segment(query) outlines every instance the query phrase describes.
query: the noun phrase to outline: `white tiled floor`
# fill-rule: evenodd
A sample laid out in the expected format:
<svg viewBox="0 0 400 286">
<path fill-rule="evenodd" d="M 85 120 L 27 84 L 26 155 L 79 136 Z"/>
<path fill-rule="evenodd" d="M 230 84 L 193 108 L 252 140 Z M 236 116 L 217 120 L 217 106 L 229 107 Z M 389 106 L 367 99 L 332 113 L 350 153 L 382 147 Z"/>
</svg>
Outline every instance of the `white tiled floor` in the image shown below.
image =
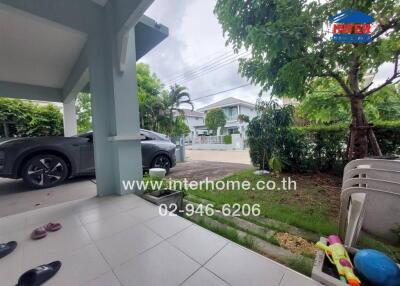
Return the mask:
<svg viewBox="0 0 400 286">
<path fill-rule="evenodd" d="M 123 197 L 94 198 L 76 201 L 40 209 L 0 219 L 0 242 L 15 240 L 19 243 L 18 248 L 10 255 L 0 260 L 1 286 L 10 286 L 15 285 L 20 275 L 30 268 L 59 259 L 63 264 L 58 274 L 45 285 L 53 286 L 116 286 L 179 285 L 190 286 L 213 285 L 217 286 L 232 285 L 304 286 L 319 285 L 310 279 L 268 259 L 231 242 L 182 218 L 173 216 L 161 217 L 158 213 L 158 208 L 135 196 L 131 195 Z M 60 231 L 48 234 L 47 238 L 37 241 L 30 240 L 29 235 L 32 229 L 50 221 L 60 221 L 64 225 Z"/>
</svg>

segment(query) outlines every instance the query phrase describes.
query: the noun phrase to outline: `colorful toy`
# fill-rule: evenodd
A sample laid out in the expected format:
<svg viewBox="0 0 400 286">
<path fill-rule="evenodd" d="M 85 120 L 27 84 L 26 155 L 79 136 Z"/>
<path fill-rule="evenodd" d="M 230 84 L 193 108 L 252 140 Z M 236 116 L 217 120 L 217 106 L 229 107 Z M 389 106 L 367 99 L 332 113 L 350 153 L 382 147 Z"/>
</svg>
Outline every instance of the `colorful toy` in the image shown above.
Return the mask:
<svg viewBox="0 0 400 286">
<path fill-rule="evenodd" d="M 371 249 L 365 249 L 357 252 L 354 259 L 354 263 L 358 273 L 368 282 L 372 285 L 377 286 L 400 286 L 400 269 L 393 260 L 384 254 L 378 251 Z"/>
<path fill-rule="evenodd" d="M 347 252 L 342 243 L 338 235 L 330 235 L 328 238 L 329 247 L 321 242 L 319 242 L 315 245 L 319 248 L 325 251 L 327 257 L 331 263 L 335 265 L 339 274 L 340 280 L 349 285 L 354 286 L 360 286 L 361 282 L 353 272 L 353 266 L 351 262 Z"/>
</svg>

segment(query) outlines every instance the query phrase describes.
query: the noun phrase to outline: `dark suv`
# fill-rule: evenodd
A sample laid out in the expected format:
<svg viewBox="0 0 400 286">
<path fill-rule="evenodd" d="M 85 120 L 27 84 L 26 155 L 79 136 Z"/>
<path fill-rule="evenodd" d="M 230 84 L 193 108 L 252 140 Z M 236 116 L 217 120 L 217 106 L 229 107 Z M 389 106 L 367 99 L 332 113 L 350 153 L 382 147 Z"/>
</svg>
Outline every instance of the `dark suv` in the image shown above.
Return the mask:
<svg viewBox="0 0 400 286">
<path fill-rule="evenodd" d="M 93 139 L 93 134 L 91 132 L 73 137 L 41 137 L 15 138 L 4 141 L 0 143 L 0 177 L 19 179 L 17 178 L 23 178 L 24 182 L 31 187 L 38 188 L 48 188 L 59 184 L 68 178 L 83 175 L 90 175 L 95 173 Z M 148 130 L 141 130 L 142 164 L 144 170 L 155 167 L 167 169 L 167 173 L 175 164 L 175 145 L 164 135 Z"/>
</svg>

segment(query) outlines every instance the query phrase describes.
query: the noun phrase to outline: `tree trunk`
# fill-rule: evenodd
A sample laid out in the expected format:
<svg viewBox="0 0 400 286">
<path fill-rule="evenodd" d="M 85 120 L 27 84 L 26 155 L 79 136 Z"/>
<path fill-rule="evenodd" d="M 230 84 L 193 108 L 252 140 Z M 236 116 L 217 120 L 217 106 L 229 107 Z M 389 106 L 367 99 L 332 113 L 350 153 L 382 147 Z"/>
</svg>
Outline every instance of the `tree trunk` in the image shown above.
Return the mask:
<svg viewBox="0 0 400 286">
<path fill-rule="evenodd" d="M 368 154 L 368 132 L 367 134 L 368 123 L 366 119 L 364 114 L 363 109 L 362 99 L 353 97 L 351 100 L 352 122 L 350 132 L 350 145 L 348 157 L 349 160 L 366 157 Z"/>
<path fill-rule="evenodd" d="M 348 142 L 348 160 L 350 161 L 356 159 L 367 157 L 369 154 L 369 142 L 372 148 L 372 154 L 376 156 L 381 156 L 382 154 L 371 126 L 368 122 L 365 116 L 363 108 L 363 101 L 362 96 L 358 97 L 353 96 L 351 99 L 352 123 L 350 127 L 350 136 Z"/>
</svg>

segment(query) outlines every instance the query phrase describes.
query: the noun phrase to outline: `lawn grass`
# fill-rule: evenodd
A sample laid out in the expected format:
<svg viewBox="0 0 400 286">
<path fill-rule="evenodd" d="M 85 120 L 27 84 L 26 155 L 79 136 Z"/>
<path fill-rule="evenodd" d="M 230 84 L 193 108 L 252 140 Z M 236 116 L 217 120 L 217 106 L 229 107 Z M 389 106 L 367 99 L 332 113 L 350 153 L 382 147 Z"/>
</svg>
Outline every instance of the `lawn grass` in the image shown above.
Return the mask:
<svg viewBox="0 0 400 286">
<path fill-rule="evenodd" d="M 205 228 L 226 238 L 231 241 L 236 242 L 236 243 L 251 249 L 253 249 L 254 245 L 254 241 L 248 236 L 243 237 L 243 238 L 239 236 L 237 232 L 233 229 L 227 228 L 229 227 L 218 226 L 211 224 L 207 223 L 204 218 L 200 218 L 196 220 L 194 220 L 189 217 L 186 217 L 195 223 Z"/>
<path fill-rule="evenodd" d="M 246 229 L 243 228 L 231 221 L 221 216 L 217 216 L 215 215 L 211 218 L 221 223 L 231 227 L 239 230 L 248 234 L 259 238 L 274 245 L 280 246 L 279 245 L 279 243 L 277 239 L 273 236 L 271 236 L 261 235 L 257 233 L 250 230 Z"/>
<path fill-rule="evenodd" d="M 224 178 L 223 181 L 249 181 L 251 185 L 251 190 L 246 191 L 237 189 L 226 191 L 215 191 L 198 189 L 192 190 L 186 190 L 189 195 L 208 200 L 214 203 L 215 208 L 221 208 L 224 204 L 228 204 L 232 205 L 236 203 L 243 204 L 260 204 L 261 208 L 261 215 L 270 218 L 281 221 L 318 234 L 327 235 L 337 232 L 337 222 L 334 214 L 338 211 L 331 208 L 331 204 L 323 196 L 326 191 L 320 188 L 312 181 L 303 180 L 297 183 L 297 190 L 290 190 L 286 191 L 280 190 L 256 190 L 256 184 L 258 180 L 274 180 L 278 187 L 281 180 L 286 175 L 266 176 L 255 175 L 253 170 L 245 170 Z M 336 201 L 334 205 L 338 205 Z"/>
<path fill-rule="evenodd" d="M 368 234 L 364 233 L 362 233 L 360 237 L 359 241 L 357 244 L 357 248 L 364 249 L 366 248 L 371 249 L 375 249 L 384 253 L 385 253 L 393 259 L 398 263 L 400 263 L 400 245 L 395 246 L 395 245 L 388 244 L 381 241 Z"/>
<path fill-rule="evenodd" d="M 259 226 L 282 232 L 290 232 L 287 228 L 293 226 L 311 232 L 311 239 L 309 234 L 299 234 L 303 238 L 313 241 L 320 236 L 326 236 L 338 232 L 337 221 L 339 209 L 340 187 L 340 178 L 324 174 L 291 174 L 269 175 L 254 175 L 254 169 L 249 169 L 234 174 L 221 179 L 221 181 L 242 181 L 246 180 L 250 182 L 250 190 L 245 191 L 239 189 L 227 190 L 181 189 L 189 201 L 200 204 L 212 203 L 215 209 L 221 209 L 224 204 L 251 204 L 260 204 L 260 217 L 250 216 L 241 218 Z M 271 244 L 280 246 L 275 236 L 268 237 L 251 230 L 242 228 L 230 220 L 220 216 L 215 215 L 209 218 L 219 223 L 218 225 L 207 222 L 204 218 L 195 219 L 188 217 L 192 221 L 228 239 L 248 248 L 258 251 L 254 248 L 254 240 L 261 239 Z M 362 235 L 358 247 L 363 248 L 373 248 L 383 252 L 400 262 L 400 247 L 389 245 L 367 235 Z M 285 265 L 306 275 L 311 275 L 312 263 L 308 260 L 314 258 L 314 254 L 303 253 L 300 258 L 281 260 Z M 290 177 L 297 182 L 297 190 L 256 190 L 256 185 L 259 180 L 267 181 L 272 180 L 279 186 L 283 177 Z M 168 187 L 166 179 L 164 179 L 164 187 Z M 155 180 L 146 176 L 145 180 Z M 244 235 L 238 235 L 238 232 L 242 232 Z"/>
</svg>

